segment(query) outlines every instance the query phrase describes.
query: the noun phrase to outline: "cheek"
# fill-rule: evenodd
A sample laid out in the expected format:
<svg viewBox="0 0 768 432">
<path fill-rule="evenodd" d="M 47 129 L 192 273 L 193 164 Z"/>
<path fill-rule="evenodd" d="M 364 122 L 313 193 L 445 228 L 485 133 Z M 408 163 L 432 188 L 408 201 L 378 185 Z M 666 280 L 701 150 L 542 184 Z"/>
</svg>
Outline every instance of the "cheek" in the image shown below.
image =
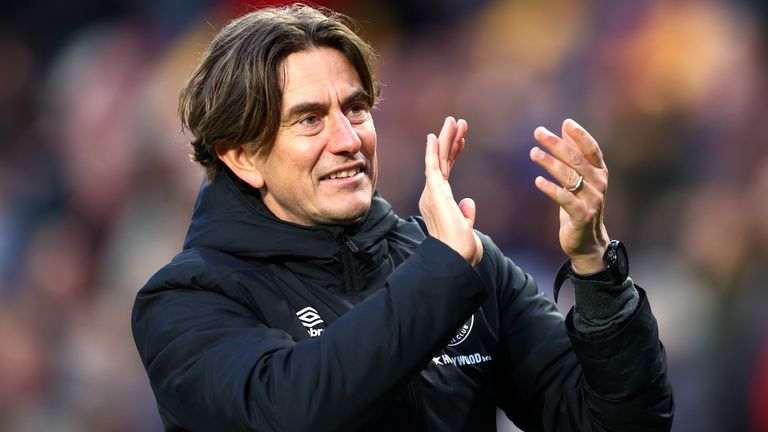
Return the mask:
<svg viewBox="0 0 768 432">
<path fill-rule="evenodd" d="M 318 163 L 322 155 L 321 151 L 317 151 L 317 146 L 302 144 L 301 146 L 297 146 L 290 152 L 286 152 L 282 155 L 279 165 L 280 175 L 285 178 L 292 179 L 296 179 L 301 178 L 306 180 L 306 176 L 312 178 L 313 172 Z"/>
<path fill-rule="evenodd" d="M 285 197 L 294 195 L 301 191 L 306 190 L 307 175 L 298 168 L 299 161 L 273 158 L 266 173 L 265 181 L 267 189 L 273 194 Z"/>
<path fill-rule="evenodd" d="M 365 154 L 368 159 L 370 164 L 370 172 L 371 183 L 372 189 L 376 189 L 378 174 L 378 162 L 376 152 L 376 141 L 374 137 L 370 151 Z"/>
<path fill-rule="evenodd" d="M 358 132 L 360 138 L 362 142 L 362 151 L 366 157 L 370 159 L 373 165 L 375 163 L 375 159 L 377 142 L 377 137 L 375 129 L 371 120 L 371 122 L 364 124 L 362 128 Z"/>
<path fill-rule="evenodd" d="M 370 163 L 371 187 L 375 190 L 377 182 L 378 170 L 378 164 L 376 151 L 377 147 L 377 136 L 372 120 L 369 122 L 365 123 L 363 129 L 358 133 L 362 142 L 362 148 L 361 150 Z"/>
<path fill-rule="evenodd" d="M 377 162 L 374 156 L 374 160 L 371 162 L 372 166 L 371 182 L 371 186 L 374 192 L 377 186 L 378 170 Z"/>
</svg>

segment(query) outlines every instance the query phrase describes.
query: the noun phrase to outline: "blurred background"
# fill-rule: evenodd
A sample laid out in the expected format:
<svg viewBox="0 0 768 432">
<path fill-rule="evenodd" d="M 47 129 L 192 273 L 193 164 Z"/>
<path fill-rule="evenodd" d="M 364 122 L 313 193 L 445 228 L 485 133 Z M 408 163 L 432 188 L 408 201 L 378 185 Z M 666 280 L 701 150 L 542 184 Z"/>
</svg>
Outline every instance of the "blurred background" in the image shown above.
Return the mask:
<svg viewBox="0 0 768 432">
<path fill-rule="evenodd" d="M 527 159 L 535 126 L 543 125 L 558 132 L 563 118 L 575 118 L 599 140 L 612 174 L 606 222 L 612 237 L 624 240 L 629 247 L 633 279 L 647 289 L 666 349 L 678 403 L 674 431 L 768 431 L 768 170 L 768 7 L 763 1 L 673 0 L 432 0 L 376 2 L 318 1 L 358 19 L 362 35 L 378 49 L 383 99 L 374 115 L 379 136 L 380 190 L 403 217 L 415 213 L 423 182 L 423 151 L 426 133 L 437 131 L 448 113 L 469 120 L 468 145 L 451 178 L 457 197 L 472 196 L 478 204 L 478 226 L 539 281 L 540 289 L 549 294 L 554 273 L 564 258 L 557 241 L 557 209 L 533 187 L 533 178 L 543 172 Z M 147 279 L 180 250 L 202 173 L 187 157 L 190 151 L 176 115 L 177 95 L 209 39 L 231 18 L 265 3 L 240 0 L 82 0 L 63 2 L 30 0 L 5 2 L 0 22 L 0 431 L 159 431 L 162 427 L 130 333 L 129 318 L 134 296 Z M 573 300 L 566 295 L 559 306 L 565 311 Z"/>
</svg>

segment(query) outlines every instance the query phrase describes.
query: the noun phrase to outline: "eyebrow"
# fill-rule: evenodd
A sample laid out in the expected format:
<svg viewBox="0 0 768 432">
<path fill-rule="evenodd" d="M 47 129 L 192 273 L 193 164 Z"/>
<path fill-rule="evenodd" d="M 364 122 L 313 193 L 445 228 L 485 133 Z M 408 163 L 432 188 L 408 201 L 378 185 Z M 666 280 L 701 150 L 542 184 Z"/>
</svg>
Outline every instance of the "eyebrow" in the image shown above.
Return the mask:
<svg viewBox="0 0 768 432">
<path fill-rule="evenodd" d="M 358 89 L 342 101 L 342 106 L 345 106 L 353 102 L 357 102 L 361 101 L 370 102 L 371 98 L 367 91 L 363 89 Z"/>
<path fill-rule="evenodd" d="M 299 103 L 289 108 L 284 118 L 287 121 L 307 113 L 325 110 L 327 108 L 325 104 L 316 102 L 302 102 L 304 103 Z M 351 103 L 361 101 L 370 102 L 371 98 L 367 91 L 363 89 L 357 89 L 343 100 L 341 105 L 343 107 Z"/>
</svg>

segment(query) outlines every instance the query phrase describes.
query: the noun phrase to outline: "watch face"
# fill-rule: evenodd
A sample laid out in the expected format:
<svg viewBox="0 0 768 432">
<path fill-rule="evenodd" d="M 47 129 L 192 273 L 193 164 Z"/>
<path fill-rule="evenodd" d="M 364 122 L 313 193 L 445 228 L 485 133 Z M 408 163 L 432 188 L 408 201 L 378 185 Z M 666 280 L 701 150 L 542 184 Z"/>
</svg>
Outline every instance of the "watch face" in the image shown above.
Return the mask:
<svg viewBox="0 0 768 432">
<path fill-rule="evenodd" d="M 623 282 L 628 275 L 628 258 L 626 249 L 623 243 L 616 240 L 612 240 L 605 254 L 605 260 L 606 264 L 611 270 L 612 275 L 617 282 Z"/>
<path fill-rule="evenodd" d="M 621 275 L 625 276 L 628 275 L 628 259 L 626 250 L 623 244 L 619 243 L 617 250 L 617 267 Z"/>
</svg>

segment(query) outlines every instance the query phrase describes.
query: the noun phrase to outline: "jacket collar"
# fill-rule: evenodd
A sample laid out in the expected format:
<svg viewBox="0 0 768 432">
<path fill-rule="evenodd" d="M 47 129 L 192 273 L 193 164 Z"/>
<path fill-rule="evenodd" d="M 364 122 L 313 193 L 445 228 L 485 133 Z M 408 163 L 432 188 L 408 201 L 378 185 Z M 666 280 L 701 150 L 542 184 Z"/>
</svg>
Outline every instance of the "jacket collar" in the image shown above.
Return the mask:
<svg viewBox="0 0 768 432">
<path fill-rule="evenodd" d="M 304 260 L 310 258 L 331 258 L 337 254 L 343 238 L 352 240 L 361 252 L 369 251 L 391 231 L 397 223 L 398 219 L 387 202 L 376 191 L 369 210 L 361 220 L 349 226 L 331 225 L 308 227 L 281 220 L 274 216 L 264 204 L 257 190 L 242 191 L 233 180 L 233 174 L 227 170 L 215 180 L 211 182 L 204 180 L 198 194 L 191 223 L 184 244 L 184 249 L 200 247 L 212 248 L 233 255 L 245 258 L 267 258 L 279 260 Z"/>
</svg>

